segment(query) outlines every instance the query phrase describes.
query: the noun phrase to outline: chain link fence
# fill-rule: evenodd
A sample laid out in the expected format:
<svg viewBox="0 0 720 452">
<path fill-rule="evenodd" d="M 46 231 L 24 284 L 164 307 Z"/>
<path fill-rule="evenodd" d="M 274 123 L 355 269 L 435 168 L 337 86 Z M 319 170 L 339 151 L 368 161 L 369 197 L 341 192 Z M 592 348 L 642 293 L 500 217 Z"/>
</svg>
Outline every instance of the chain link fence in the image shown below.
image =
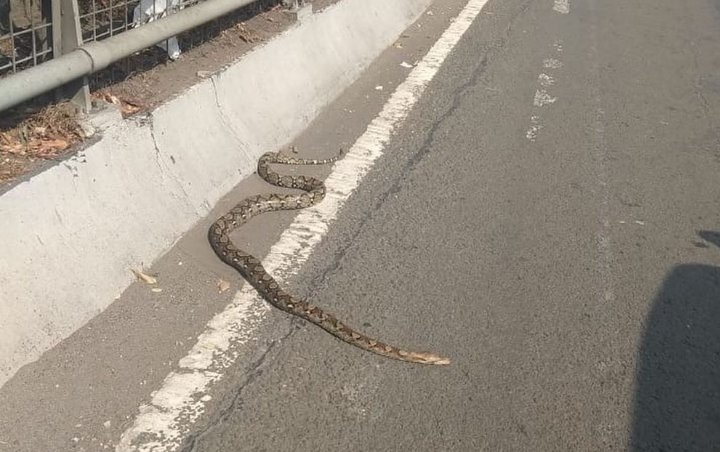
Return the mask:
<svg viewBox="0 0 720 452">
<path fill-rule="evenodd" d="M 10 72 L 15 72 L 24 68 L 34 66 L 53 56 L 52 39 L 51 0 L 0 0 L 0 76 Z"/>
</svg>

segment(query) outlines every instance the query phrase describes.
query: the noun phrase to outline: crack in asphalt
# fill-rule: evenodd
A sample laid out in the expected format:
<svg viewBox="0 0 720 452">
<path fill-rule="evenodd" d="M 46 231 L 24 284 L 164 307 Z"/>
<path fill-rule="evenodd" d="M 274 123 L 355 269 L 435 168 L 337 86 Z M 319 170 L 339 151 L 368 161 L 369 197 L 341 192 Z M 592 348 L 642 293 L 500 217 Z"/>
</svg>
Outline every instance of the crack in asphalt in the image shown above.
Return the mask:
<svg viewBox="0 0 720 452">
<path fill-rule="evenodd" d="M 224 407 L 220 409 L 218 414 L 212 417 L 208 422 L 207 426 L 187 436 L 185 443 L 180 448 L 180 452 L 196 452 L 197 442 L 216 428 L 226 422 L 229 417 L 242 406 L 242 397 L 246 389 L 250 386 L 262 375 L 264 371 L 263 367 L 266 363 L 271 352 L 294 333 L 295 329 L 292 325 L 290 330 L 278 339 L 271 340 L 267 347 L 259 358 L 250 366 L 249 370 L 245 373 L 246 377 L 244 382 L 237 388 L 231 402 Z"/>
<path fill-rule="evenodd" d="M 374 218 L 376 212 L 383 207 L 390 195 L 395 194 L 402 190 L 404 183 L 417 166 L 430 152 L 435 141 L 438 130 L 455 112 L 461 105 L 467 91 L 478 85 L 488 66 L 502 49 L 506 46 L 513 24 L 520 15 L 526 12 L 533 0 L 525 0 L 514 13 L 504 31 L 502 38 L 488 45 L 485 54 L 478 64 L 473 68 L 471 77 L 453 92 L 453 99 L 449 107 L 434 121 L 418 151 L 413 154 L 402 167 L 398 174 L 399 176 L 391 186 L 381 194 L 371 210 L 365 216 L 349 236 L 333 254 L 333 258 L 320 274 L 312 279 L 311 288 L 308 292 L 310 298 L 317 295 L 318 290 L 339 267 L 348 252 L 356 241 L 357 237 L 363 232 L 368 221 Z"/>
</svg>

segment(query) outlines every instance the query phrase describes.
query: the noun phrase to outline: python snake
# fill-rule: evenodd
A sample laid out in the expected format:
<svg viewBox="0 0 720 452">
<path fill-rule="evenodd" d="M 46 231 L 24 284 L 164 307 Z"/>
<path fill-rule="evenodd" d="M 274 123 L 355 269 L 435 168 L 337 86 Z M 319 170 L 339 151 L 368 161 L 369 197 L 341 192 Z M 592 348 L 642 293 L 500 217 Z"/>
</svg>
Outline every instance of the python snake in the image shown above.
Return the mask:
<svg viewBox="0 0 720 452">
<path fill-rule="evenodd" d="M 280 175 L 270 168 L 270 164 L 299 165 L 320 165 L 332 163 L 341 158 L 342 150 L 339 156 L 327 159 L 301 159 L 283 156 L 278 152 L 268 152 L 260 157 L 257 168 L 258 175 L 269 183 L 278 187 L 299 189 L 305 192 L 301 194 L 279 194 L 257 195 L 243 200 L 212 224 L 208 233 L 209 243 L 221 260 L 235 269 L 255 288 L 264 299 L 277 308 L 311 322 L 343 341 L 367 351 L 386 357 L 407 362 L 438 365 L 450 364 L 450 359 L 431 353 L 406 351 L 397 347 L 383 343 L 353 329 L 332 315 L 303 299 L 299 299 L 283 290 L 276 281 L 264 268 L 258 259 L 244 251 L 237 248 L 230 239 L 231 232 L 259 214 L 272 211 L 291 210 L 306 208 L 321 202 L 325 195 L 325 184 L 320 180 L 312 177 Z"/>
</svg>

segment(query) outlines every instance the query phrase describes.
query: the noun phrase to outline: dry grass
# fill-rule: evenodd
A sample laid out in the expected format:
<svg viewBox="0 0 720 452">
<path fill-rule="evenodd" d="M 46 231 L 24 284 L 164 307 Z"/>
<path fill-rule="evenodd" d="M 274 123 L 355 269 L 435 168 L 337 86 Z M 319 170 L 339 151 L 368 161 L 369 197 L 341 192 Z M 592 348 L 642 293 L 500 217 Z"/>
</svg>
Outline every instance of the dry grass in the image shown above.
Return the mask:
<svg viewBox="0 0 720 452">
<path fill-rule="evenodd" d="M 33 114 L 29 115 L 25 112 L 3 117 L 0 123 L 0 183 L 12 180 L 29 168 L 34 161 L 41 159 L 54 159 L 68 152 L 71 147 L 84 139 L 84 134 L 77 120 L 77 115 L 73 106 L 68 101 L 59 104 L 46 107 Z"/>
</svg>

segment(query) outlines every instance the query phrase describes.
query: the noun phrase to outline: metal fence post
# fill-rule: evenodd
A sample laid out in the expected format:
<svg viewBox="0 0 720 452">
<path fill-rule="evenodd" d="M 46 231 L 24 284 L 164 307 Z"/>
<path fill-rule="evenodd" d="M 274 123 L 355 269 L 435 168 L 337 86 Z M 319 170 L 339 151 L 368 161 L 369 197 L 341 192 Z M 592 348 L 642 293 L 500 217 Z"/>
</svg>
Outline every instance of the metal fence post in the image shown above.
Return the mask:
<svg viewBox="0 0 720 452">
<path fill-rule="evenodd" d="M 82 33 L 80 25 L 80 17 L 78 4 L 77 0 L 52 0 L 53 40 L 53 57 L 56 58 L 60 56 L 71 52 L 79 47 L 83 45 Z M 79 79 L 69 83 L 57 91 L 58 96 L 64 98 L 70 98 L 72 103 L 85 112 L 89 112 L 91 108 L 91 98 L 90 98 L 88 77 L 83 77 Z"/>
</svg>

